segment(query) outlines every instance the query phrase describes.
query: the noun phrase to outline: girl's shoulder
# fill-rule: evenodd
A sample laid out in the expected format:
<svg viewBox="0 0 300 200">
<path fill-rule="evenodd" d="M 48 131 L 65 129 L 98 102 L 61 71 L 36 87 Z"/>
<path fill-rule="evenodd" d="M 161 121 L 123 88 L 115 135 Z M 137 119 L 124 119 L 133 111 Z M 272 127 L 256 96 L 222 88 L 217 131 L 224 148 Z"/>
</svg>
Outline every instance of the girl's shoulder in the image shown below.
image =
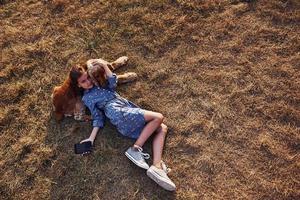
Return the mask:
<svg viewBox="0 0 300 200">
<path fill-rule="evenodd" d="M 82 98 L 82 102 L 83 100 L 84 102 L 90 99 L 91 97 L 91 95 L 93 92 L 94 87 L 90 89 L 84 91 Z"/>
</svg>

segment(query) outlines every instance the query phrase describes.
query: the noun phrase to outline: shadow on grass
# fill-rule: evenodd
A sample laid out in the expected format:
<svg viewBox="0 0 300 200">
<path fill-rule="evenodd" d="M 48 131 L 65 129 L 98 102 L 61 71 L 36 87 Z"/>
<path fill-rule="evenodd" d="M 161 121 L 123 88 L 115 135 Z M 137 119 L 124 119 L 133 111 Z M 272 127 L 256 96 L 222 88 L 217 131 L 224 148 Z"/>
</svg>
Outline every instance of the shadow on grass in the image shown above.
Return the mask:
<svg viewBox="0 0 300 200">
<path fill-rule="evenodd" d="M 90 122 L 77 122 L 72 119 L 66 118 L 60 123 L 55 122 L 55 120 L 50 119 L 48 125 L 48 134 L 46 140 L 47 145 L 51 146 L 54 152 L 53 159 L 48 162 L 50 170 L 48 175 L 52 182 L 50 194 L 50 199 L 174 199 L 175 193 L 166 191 L 157 185 L 157 184 L 147 177 L 145 170 L 137 167 L 127 159 L 124 153 L 129 146 L 133 144 L 134 140 L 129 139 L 122 137 L 110 123 L 106 122 L 105 128 L 101 130 L 97 137 L 92 154 L 85 156 L 75 155 L 73 148 L 74 144 L 88 137 L 92 129 Z M 144 146 L 145 152 L 151 152 L 151 139 Z"/>
</svg>

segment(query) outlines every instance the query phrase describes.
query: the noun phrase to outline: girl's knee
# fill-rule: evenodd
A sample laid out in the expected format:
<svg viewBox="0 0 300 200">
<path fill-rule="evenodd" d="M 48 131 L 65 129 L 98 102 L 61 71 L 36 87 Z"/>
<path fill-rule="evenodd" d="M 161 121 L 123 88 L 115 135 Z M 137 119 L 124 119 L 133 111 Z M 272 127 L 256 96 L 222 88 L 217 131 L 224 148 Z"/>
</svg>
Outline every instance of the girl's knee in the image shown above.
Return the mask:
<svg viewBox="0 0 300 200">
<path fill-rule="evenodd" d="M 145 111 L 144 117 L 147 122 L 152 121 L 154 121 L 160 124 L 163 122 L 164 118 L 164 117 L 161 113 L 150 111 Z"/>
<path fill-rule="evenodd" d="M 165 134 L 163 135 L 167 134 L 168 128 L 165 124 L 162 123 L 158 130 L 157 129 L 157 133 L 161 134 Z"/>
<path fill-rule="evenodd" d="M 168 130 L 168 128 L 165 124 L 161 124 L 161 128 L 162 132 L 166 134 Z"/>
<path fill-rule="evenodd" d="M 157 113 L 155 119 L 157 122 L 162 123 L 164 119 L 164 117 L 161 113 Z"/>
</svg>

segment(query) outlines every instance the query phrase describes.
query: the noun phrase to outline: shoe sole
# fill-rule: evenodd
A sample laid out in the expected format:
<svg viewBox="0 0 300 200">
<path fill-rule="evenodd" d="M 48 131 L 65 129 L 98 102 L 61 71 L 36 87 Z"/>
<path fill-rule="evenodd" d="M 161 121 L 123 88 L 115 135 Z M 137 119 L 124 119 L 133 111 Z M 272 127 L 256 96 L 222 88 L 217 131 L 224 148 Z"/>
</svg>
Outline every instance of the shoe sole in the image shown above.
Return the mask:
<svg viewBox="0 0 300 200">
<path fill-rule="evenodd" d="M 126 152 L 125 153 L 126 157 L 129 159 L 135 164 L 139 167 L 147 170 L 149 169 L 149 166 L 145 168 L 146 167 L 139 164 L 139 163 L 135 161 L 135 159 Z"/>
<path fill-rule="evenodd" d="M 148 169 L 147 172 L 147 176 L 153 180 L 159 185 L 163 188 L 169 191 L 173 191 L 177 188 L 172 185 L 160 179 L 160 177 L 154 170 L 150 169 Z"/>
</svg>

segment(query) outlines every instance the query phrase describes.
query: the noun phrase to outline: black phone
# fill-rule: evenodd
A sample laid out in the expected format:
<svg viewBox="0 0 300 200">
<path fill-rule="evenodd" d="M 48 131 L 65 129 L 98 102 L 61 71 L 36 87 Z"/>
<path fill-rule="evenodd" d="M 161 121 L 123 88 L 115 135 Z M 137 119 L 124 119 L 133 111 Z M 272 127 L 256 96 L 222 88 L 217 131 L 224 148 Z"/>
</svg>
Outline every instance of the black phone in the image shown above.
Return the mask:
<svg viewBox="0 0 300 200">
<path fill-rule="evenodd" d="M 92 149 L 92 142 L 90 141 L 85 141 L 87 142 L 79 143 L 75 144 L 74 146 L 75 154 L 86 154 L 91 153 Z"/>
</svg>

